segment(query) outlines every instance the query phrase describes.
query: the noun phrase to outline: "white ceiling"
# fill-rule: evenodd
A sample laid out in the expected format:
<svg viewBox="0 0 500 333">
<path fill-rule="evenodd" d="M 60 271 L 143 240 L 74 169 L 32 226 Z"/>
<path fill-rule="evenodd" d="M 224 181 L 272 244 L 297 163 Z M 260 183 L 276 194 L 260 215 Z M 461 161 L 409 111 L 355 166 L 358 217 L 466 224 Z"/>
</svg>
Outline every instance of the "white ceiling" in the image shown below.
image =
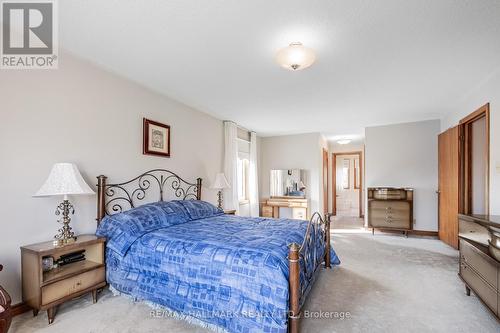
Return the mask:
<svg viewBox="0 0 500 333">
<path fill-rule="evenodd" d="M 177 0 L 173 1 L 101 0 L 59 0 L 60 19 L 59 24 L 60 46 L 109 70 L 219 118 L 232 120 L 263 135 L 273 135 L 310 132 L 321 132 L 327 135 L 361 134 L 365 126 L 439 118 L 453 110 L 469 92 L 500 65 L 500 1 L 496 0 L 272 0 Z M 276 50 L 297 40 L 317 51 L 317 63 L 305 71 L 291 72 L 281 68 L 273 61 Z"/>
</svg>

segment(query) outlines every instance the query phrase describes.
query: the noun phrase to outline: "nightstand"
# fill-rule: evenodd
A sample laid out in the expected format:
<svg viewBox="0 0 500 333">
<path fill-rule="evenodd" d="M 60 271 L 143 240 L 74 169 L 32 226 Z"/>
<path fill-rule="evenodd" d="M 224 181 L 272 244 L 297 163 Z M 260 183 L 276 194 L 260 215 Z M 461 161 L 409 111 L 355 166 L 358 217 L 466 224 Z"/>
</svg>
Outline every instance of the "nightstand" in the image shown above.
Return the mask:
<svg viewBox="0 0 500 333">
<path fill-rule="evenodd" d="M 235 215 L 236 211 L 237 210 L 224 210 L 224 213 L 228 215 Z"/>
<path fill-rule="evenodd" d="M 104 252 L 105 248 L 105 238 L 99 238 L 94 235 L 80 235 L 75 242 L 59 247 L 54 247 L 52 241 L 25 246 L 21 247 L 22 271 L 22 287 L 23 301 L 33 309 L 33 314 L 36 316 L 40 310 L 47 310 L 49 325 L 54 321 L 57 306 L 69 300 L 87 293 L 91 293 L 95 304 L 97 300 L 97 290 L 106 285 Z M 63 255 L 85 249 L 85 260 L 72 263 L 43 272 L 42 265 L 42 257 L 52 256 L 56 260 Z"/>
</svg>

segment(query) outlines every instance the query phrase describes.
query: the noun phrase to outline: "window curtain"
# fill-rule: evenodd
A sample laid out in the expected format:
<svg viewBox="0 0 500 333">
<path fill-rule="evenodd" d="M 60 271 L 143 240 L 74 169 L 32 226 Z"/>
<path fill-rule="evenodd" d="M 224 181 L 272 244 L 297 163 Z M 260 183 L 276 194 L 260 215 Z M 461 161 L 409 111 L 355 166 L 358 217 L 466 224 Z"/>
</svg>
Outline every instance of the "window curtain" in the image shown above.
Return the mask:
<svg viewBox="0 0 500 333">
<path fill-rule="evenodd" d="M 228 121 L 224 121 L 225 143 L 224 168 L 224 173 L 231 188 L 224 190 L 224 209 L 235 209 L 237 215 L 239 211 L 238 188 L 237 183 L 237 162 L 238 154 L 237 131 L 237 126 L 235 123 Z"/>
<path fill-rule="evenodd" d="M 258 182 L 258 176 L 257 153 L 257 137 L 255 132 L 250 132 L 250 149 L 249 172 L 249 192 L 250 214 L 251 217 L 259 217 L 259 205 Z"/>
</svg>

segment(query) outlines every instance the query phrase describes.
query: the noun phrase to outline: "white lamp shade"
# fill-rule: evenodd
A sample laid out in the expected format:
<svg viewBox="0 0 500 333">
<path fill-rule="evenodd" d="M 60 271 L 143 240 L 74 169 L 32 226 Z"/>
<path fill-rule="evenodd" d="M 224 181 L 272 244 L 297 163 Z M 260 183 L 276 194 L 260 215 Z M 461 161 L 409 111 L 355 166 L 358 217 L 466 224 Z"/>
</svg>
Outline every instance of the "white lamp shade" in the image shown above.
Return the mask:
<svg viewBox="0 0 500 333">
<path fill-rule="evenodd" d="M 316 59 L 315 53 L 312 49 L 304 47 L 301 43 L 293 43 L 288 46 L 278 51 L 276 58 L 277 63 L 283 67 L 290 70 L 301 70 L 306 68 L 312 65 Z"/>
<path fill-rule="evenodd" d="M 34 196 L 37 197 L 67 195 L 91 195 L 96 193 L 87 185 L 75 164 L 69 163 L 58 163 L 53 166 L 48 178 L 42 186 Z"/>
<path fill-rule="evenodd" d="M 212 188 L 217 189 L 223 189 L 230 188 L 230 186 L 226 178 L 223 173 L 217 173 L 214 181 L 212 185 Z"/>
</svg>

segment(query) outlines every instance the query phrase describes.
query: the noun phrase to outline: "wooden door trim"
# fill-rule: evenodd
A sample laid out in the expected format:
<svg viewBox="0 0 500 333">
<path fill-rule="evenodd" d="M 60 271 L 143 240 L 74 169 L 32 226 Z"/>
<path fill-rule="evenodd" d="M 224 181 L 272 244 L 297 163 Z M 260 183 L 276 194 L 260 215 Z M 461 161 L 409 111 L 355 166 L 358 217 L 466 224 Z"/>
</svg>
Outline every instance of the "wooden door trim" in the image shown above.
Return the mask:
<svg viewBox="0 0 500 333">
<path fill-rule="evenodd" d="M 323 176 L 322 188 L 323 192 L 323 206 L 324 204 L 323 210 L 325 214 L 327 214 L 329 210 L 328 204 L 329 202 L 328 193 L 329 175 L 328 169 L 329 165 L 328 160 L 329 155 L 327 149 L 323 148 L 322 152 L 323 168 L 323 172 L 322 170 Z M 325 183 L 325 177 L 326 179 L 326 192 L 324 187 Z M 326 176 L 325 173 L 325 166 L 326 168 Z"/>
<path fill-rule="evenodd" d="M 488 102 L 464 118 L 460 120 L 460 147 L 462 152 L 461 157 L 460 192 L 461 201 L 460 206 L 462 207 L 461 212 L 467 214 L 472 213 L 472 169 L 470 168 L 472 156 L 472 142 L 470 133 L 472 124 L 476 121 L 485 118 L 486 128 L 486 151 L 485 156 L 486 164 L 485 187 L 485 202 L 486 214 L 489 214 L 490 210 L 490 160 L 490 105 Z"/>
<path fill-rule="evenodd" d="M 359 159 L 360 188 L 359 191 L 359 217 L 362 218 L 363 216 L 362 211 L 362 207 L 363 199 L 362 201 L 363 191 L 363 183 L 364 179 L 363 174 L 363 156 L 362 151 L 352 151 L 350 152 L 344 152 L 332 153 L 332 204 L 333 202 L 332 212 L 335 217 L 337 213 L 336 204 L 336 164 L 336 160 L 337 156 L 348 155 L 358 155 Z"/>
</svg>

